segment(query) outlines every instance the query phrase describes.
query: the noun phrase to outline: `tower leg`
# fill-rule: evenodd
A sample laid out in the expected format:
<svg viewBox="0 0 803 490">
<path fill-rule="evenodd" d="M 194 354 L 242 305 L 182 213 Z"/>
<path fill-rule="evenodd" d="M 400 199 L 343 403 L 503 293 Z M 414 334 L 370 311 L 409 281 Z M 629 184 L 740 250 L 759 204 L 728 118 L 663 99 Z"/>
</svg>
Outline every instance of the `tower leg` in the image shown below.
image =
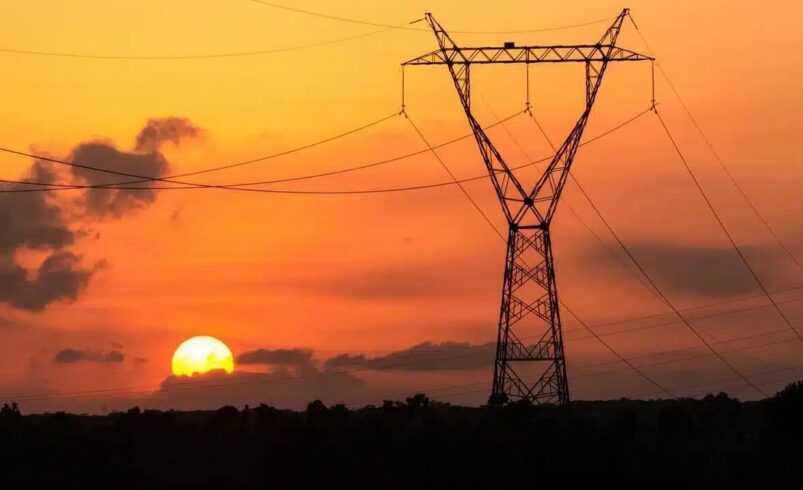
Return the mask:
<svg viewBox="0 0 803 490">
<path fill-rule="evenodd" d="M 503 285 L 492 392 L 489 401 L 490 406 L 500 406 L 509 402 L 524 401 L 534 404 L 550 404 L 563 405 L 569 403 L 569 393 L 549 230 L 547 226 L 522 227 L 512 224 L 509 231 Z"/>
</svg>

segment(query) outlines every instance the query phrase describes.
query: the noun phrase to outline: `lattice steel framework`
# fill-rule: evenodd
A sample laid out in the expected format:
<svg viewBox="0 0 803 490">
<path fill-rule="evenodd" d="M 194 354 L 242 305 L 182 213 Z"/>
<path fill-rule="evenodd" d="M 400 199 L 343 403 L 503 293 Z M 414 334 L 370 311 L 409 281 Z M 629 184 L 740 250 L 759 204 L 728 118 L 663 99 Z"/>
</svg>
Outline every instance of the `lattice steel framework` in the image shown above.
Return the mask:
<svg viewBox="0 0 803 490">
<path fill-rule="evenodd" d="M 648 56 L 616 46 L 622 25 L 629 11 L 624 9 L 596 44 L 537 46 L 516 47 L 512 42 L 500 47 L 459 47 L 429 12 L 425 18 L 436 35 L 439 49 L 406 62 L 402 65 L 446 65 L 450 73 L 509 226 L 493 384 L 489 404 L 497 407 L 511 401 L 525 400 L 535 404 L 566 404 L 570 401 L 549 227 L 605 72 L 610 62 L 653 60 Z M 528 191 L 521 184 L 473 114 L 471 108 L 470 68 L 472 64 L 525 63 L 585 63 L 585 108 L 576 123 L 532 189 Z M 534 344 L 525 339 L 538 339 Z"/>
</svg>

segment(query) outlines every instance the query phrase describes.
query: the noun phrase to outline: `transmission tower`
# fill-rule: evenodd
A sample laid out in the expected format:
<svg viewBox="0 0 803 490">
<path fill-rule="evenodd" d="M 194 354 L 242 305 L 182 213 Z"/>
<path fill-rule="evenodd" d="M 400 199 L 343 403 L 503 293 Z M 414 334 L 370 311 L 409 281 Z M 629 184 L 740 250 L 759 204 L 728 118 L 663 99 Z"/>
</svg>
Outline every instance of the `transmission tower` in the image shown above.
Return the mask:
<svg viewBox="0 0 803 490">
<path fill-rule="evenodd" d="M 550 235 L 550 224 L 604 75 L 610 62 L 652 60 L 653 58 L 616 46 L 622 24 L 630 11 L 624 8 L 596 44 L 533 46 L 518 47 L 509 41 L 501 47 L 459 47 L 430 13 L 425 16 L 437 39 L 439 49 L 403 63 L 403 67 L 411 65 L 446 65 L 449 71 L 509 226 L 492 390 L 489 400 L 490 406 L 499 406 L 512 401 L 522 400 L 535 404 L 566 404 L 570 401 Z M 491 64 L 584 63 L 585 67 L 585 107 L 578 120 L 532 189 L 527 191 L 509 167 L 472 112 L 470 74 L 471 64 Z M 522 339 L 538 338 L 535 343 L 525 343 Z"/>
</svg>

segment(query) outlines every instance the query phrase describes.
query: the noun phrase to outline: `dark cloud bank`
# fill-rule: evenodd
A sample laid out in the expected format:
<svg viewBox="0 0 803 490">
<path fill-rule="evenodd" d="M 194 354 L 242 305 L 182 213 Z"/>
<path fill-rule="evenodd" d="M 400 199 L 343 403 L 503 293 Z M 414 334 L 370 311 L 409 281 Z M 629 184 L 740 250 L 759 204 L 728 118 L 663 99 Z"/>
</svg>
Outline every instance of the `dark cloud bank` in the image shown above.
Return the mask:
<svg viewBox="0 0 803 490">
<path fill-rule="evenodd" d="M 0 260 L 0 303 L 5 303 L 15 308 L 36 312 L 56 301 L 75 301 L 88 284 L 100 265 L 88 266 L 82 264 L 81 255 L 70 250 L 76 239 L 75 226 L 102 219 L 119 219 L 128 213 L 148 206 L 156 200 L 156 190 L 138 191 L 106 189 L 85 189 L 77 200 L 80 218 L 70 218 L 49 192 L 16 192 L 0 193 Z M 166 175 L 170 164 L 159 151 L 160 145 L 166 142 L 177 144 L 183 138 L 194 138 L 200 136 L 200 130 L 187 119 L 177 118 L 151 119 L 137 136 L 135 150 L 131 152 L 119 150 L 112 143 L 94 142 L 80 144 L 71 151 L 67 160 L 83 165 L 103 168 L 123 173 L 159 177 Z M 82 168 L 70 167 L 69 171 L 57 173 L 56 164 L 38 160 L 33 162 L 22 180 L 26 182 L 52 183 L 70 181 L 88 185 L 99 185 L 137 179 L 115 176 Z M 38 250 L 50 253 L 36 270 L 30 271 L 17 262 L 16 252 L 28 249 Z M 10 184 L 0 184 L 0 189 L 20 188 Z"/>
<path fill-rule="evenodd" d="M 262 366 L 269 372 L 250 372 L 238 370 L 231 374 L 220 371 L 186 377 L 171 376 L 164 380 L 160 389 L 146 403 L 175 408 L 218 407 L 227 404 L 250 404 L 267 403 L 296 408 L 304 406 L 312 399 L 345 400 L 360 396 L 365 388 L 365 382 L 351 373 L 320 368 L 312 358 L 313 352 L 308 349 L 258 349 L 240 354 L 236 360 L 239 365 Z"/>
<path fill-rule="evenodd" d="M 53 358 L 53 362 L 57 364 L 71 364 L 83 362 L 102 363 L 120 363 L 124 361 L 124 356 L 122 352 L 118 350 L 113 350 L 106 352 L 100 352 L 82 349 L 67 348 L 58 352 Z"/>
<path fill-rule="evenodd" d="M 493 364 L 494 344 L 476 345 L 458 342 L 431 343 L 427 342 L 373 358 L 362 354 L 343 354 L 320 362 L 313 358 L 314 352 L 309 349 L 258 349 L 240 354 L 236 360 L 239 366 L 262 367 L 266 371 L 254 372 L 238 370 L 231 374 L 220 371 L 187 377 L 171 376 L 164 380 L 159 391 L 142 401 L 143 405 L 178 409 L 215 408 L 228 404 L 238 405 L 266 403 L 276 406 L 291 408 L 302 408 L 313 399 L 320 399 L 332 403 L 375 403 L 393 389 L 379 384 L 369 383 L 359 376 L 360 372 L 397 370 L 409 372 L 439 370 L 463 370 L 486 369 Z"/>
<path fill-rule="evenodd" d="M 273 350 L 267 349 L 258 349 L 253 351 L 245 352 L 236 357 L 237 364 L 248 365 L 262 365 L 275 366 L 298 367 L 305 367 L 313 365 L 312 357 L 313 353 L 311 349 L 277 349 Z"/>
<path fill-rule="evenodd" d="M 325 370 L 346 370 L 350 369 L 387 371 L 388 370 L 415 371 L 438 370 L 460 370 L 484 368 L 492 364 L 495 352 L 495 343 L 473 344 L 463 342 L 444 342 L 440 343 L 424 342 L 405 349 L 390 352 L 381 356 L 369 357 L 364 354 L 341 354 L 325 360 L 322 364 Z M 309 349 L 296 348 L 292 349 L 259 349 L 242 353 L 236 359 L 237 365 L 260 365 L 289 368 L 317 369 L 318 364 L 313 358 L 313 351 Z"/>
<path fill-rule="evenodd" d="M 329 368 L 356 368 L 372 370 L 391 370 L 414 371 L 439 370 L 460 370 L 485 368 L 493 364 L 495 349 L 495 344 L 491 343 L 475 345 L 467 343 L 453 342 L 435 343 L 425 342 L 406 349 L 375 357 L 367 357 L 363 354 L 342 354 L 329 359 L 324 364 Z"/>
</svg>

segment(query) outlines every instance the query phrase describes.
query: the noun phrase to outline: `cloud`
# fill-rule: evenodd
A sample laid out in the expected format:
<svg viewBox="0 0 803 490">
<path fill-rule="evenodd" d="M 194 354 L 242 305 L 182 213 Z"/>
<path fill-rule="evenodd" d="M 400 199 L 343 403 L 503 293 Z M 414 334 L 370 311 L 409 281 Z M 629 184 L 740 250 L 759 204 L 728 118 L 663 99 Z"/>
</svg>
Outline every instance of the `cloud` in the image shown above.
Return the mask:
<svg viewBox="0 0 803 490">
<path fill-rule="evenodd" d="M 94 270 L 81 267 L 80 256 L 63 249 L 75 241 L 75 233 L 66 222 L 59 208 L 47 201 L 47 193 L 36 192 L 0 193 L 0 245 L 0 300 L 16 308 L 31 311 L 39 311 L 52 302 L 58 300 L 75 300 L 88 283 Z M 16 262 L 16 251 L 23 248 L 53 250 L 33 274 Z M 34 161 L 23 180 L 50 183 L 55 181 L 56 177 L 49 164 L 41 161 Z"/>
<path fill-rule="evenodd" d="M 757 292 L 758 285 L 732 247 L 712 247 L 667 243 L 636 243 L 628 246 L 659 287 L 669 292 L 708 297 L 727 297 Z M 776 257 L 764 248 L 755 246 L 742 246 L 741 249 L 766 286 L 771 290 L 784 285 L 784 269 L 775 262 Z M 588 259 L 597 262 L 607 260 L 607 256 L 603 256 L 604 252 L 596 250 L 589 252 Z"/>
<path fill-rule="evenodd" d="M 73 244 L 75 234 L 64 221 L 60 209 L 46 200 L 47 193 L 41 192 L 0 193 L 0 255 L 11 255 L 17 248 L 26 247 L 38 249 L 58 248 Z M 55 176 L 47 163 L 35 160 L 22 180 L 28 182 L 38 182 L 51 183 L 55 181 Z M 0 189 L 9 189 L 10 185 L 0 183 Z"/>
<path fill-rule="evenodd" d="M 86 288 L 92 275 L 96 269 L 88 269 L 80 267 L 80 257 L 70 252 L 54 252 L 44 260 L 33 278 L 28 278 L 28 271 L 15 263 L 10 257 L 0 257 L 0 301 L 5 302 L 13 307 L 34 312 L 40 311 L 53 302 L 59 300 L 75 301 L 82 290 Z"/>
<path fill-rule="evenodd" d="M 133 359 L 133 363 L 136 365 L 141 365 L 146 364 L 149 362 L 147 358 L 139 357 Z"/>
<path fill-rule="evenodd" d="M 282 349 L 258 349 L 243 353 L 236 359 L 239 365 L 261 365 L 290 367 L 289 371 L 256 372 L 236 371 L 230 374 L 220 371 L 181 377 L 171 376 L 164 380 L 159 391 L 141 402 L 145 406 L 180 409 L 215 408 L 229 404 L 238 406 L 263 403 L 286 408 L 302 408 L 313 399 L 320 399 L 328 403 L 375 403 L 389 396 L 402 396 L 396 392 L 413 391 L 420 388 L 406 388 L 404 383 L 394 387 L 385 383 L 370 383 L 349 371 L 353 368 L 378 371 L 403 370 L 411 374 L 418 371 L 436 370 L 465 371 L 492 367 L 495 346 L 491 344 L 476 345 L 458 342 L 431 343 L 426 342 L 385 355 L 369 358 L 362 354 L 336 356 L 319 365 L 313 358 L 314 352 L 304 348 Z"/>
<path fill-rule="evenodd" d="M 277 349 L 273 350 L 265 349 L 259 349 L 242 353 L 236 357 L 237 364 L 250 365 L 260 364 L 265 365 L 278 366 L 303 367 L 312 365 L 312 351 L 308 349 L 293 348 L 295 349 Z"/>
<path fill-rule="evenodd" d="M 184 216 L 184 205 L 175 208 L 171 214 L 170 218 L 171 224 L 178 226 L 182 224 Z"/>
<path fill-rule="evenodd" d="M 72 162 L 87 166 L 105 169 L 124 174 L 158 178 L 166 176 L 169 169 L 169 163 L 159 150 L 162 143 L 171 142 L 177 145 L 184 138 L 198 138 L 201 134 L 201 130 L 186 118 L 168 117 L 149 120 L 137 136 L 135 150 L 131 152 L 118 150 L 114 145 L 103 142 L 92 142 L 79 145 L 72 152 Z M 100 218 L 109 218 L 118 219 L 128 212 L 145 207 L 155 202 L 158 190 L 154 189 L 142 190 L 108 189 L 93 188 L 86 190 L 82 201 L 87 214 Z M 126 181 L 126 177 L 113 175 L 74 166 L 72 170 L 75 177 L 90 185 L 98 185 Z M 133 177 L 127 180 L 138 180 Z"/>
<path fill-rule="evenodd" d="M 425 342 L 405 349 L 384 355 L 370 358 L 362 354 L 342 354 L 328 359 L 325 363 L 326 368 L 356 368 L 374 370 L 391 370 L 414 371 L 437 370 L 460 370 L 486 368 L 493 363 L 495 351 L 495 344 L 491 343 L 477 345 L 460 342 L 447 342 L 439 343 Z"/>
<path fill-rule="evenodd" d="M 94 272 L 106 263 L 102 260 L 93 267 L 81 266 L 81 255 L 67 249 L 75 245 L 77 237 L 89 234 L 86 221 L 106 218 L 119 219 L 129 212 L 143 208 L 155 202 L 157 190 L 94 189 L 83 190 L 77 201 L 83 212 L 69 214 L 82 216 L 71 221 L 47 192 L 0 192 L 0 301 L 15 308 L 36 312 L 41 311 L 54 301 L 75 301 L 87 286 Z M 122 151 L 105 142 L 82 143 L 72 150 L 69 159 L 76 163 L 135 175 L 164 176 L 169 168 L 169 162 L 158 150 L 161 144 L 169 141 L 177 144 L 183 138 L 198 137 L 201 131 L 187 119 L 171 117 L 162 119 L 151 119 L 138 134 L 135 152 Z M 53 183 L 57 181 L 54 163 L 35 160 L 21 180 L 25 182 Z M 126 177 L 111 177 L 107 174 L 78 167 L 70 167 L 71 175 L 79 182 L 94 185 L 118 182 Z M 26 249 L 42 250 L 51 252 L 34 272 L 17 263 L 17 252 Z M 9 189 L 16 186 L 0 183 L 0 189 Z M 76 202 L 61 201 L 74 207 Z M 75 232 L 72 226 L 77 224 L 80 232 Z"/>
<path fill-rule="evenodd" d="M 60 351 L 53 357 L 53 362 L 57 364 L 72 364 L 82 362 L 105 363 L 119 363 L 124 361 L 124 354 L 118 350 L 112 350 L 106 353 L 80 349 L 67 348 Z"/>
<path fill-rule="evenodd" d="M 202 134 L 201 129 L 193 124 L 189 119 L 176 117 L 161 118 L 149 119 L 136 138 L 136 143 L 135 150 L 142 152 L 152 152 L 157 150 L 162 143 L 169 142 L 178 145 L 181 139 L 187 138 L 194 139 L 199 138 Z"/>
<path fill-rule="evenodd" d="M 74 149 L 71 158 L 73 162 L 83 165 L 111 170 L 120 173 L 158 178 L 167 175 L 169 163 L 161 153 L 155 152 L 141 154 L 121 151 L 106 143 L 85 143 Z M 94 188 L 85 190 L 81 201 L 82 206 L 87 214 L 94 217 L 119 219 L 128 212 L 143 208 L 155 202 L 158 190 L 154 189 L 140 190 L 106 189 Z M 73 174 L 84 183 L 91 185 L 99 185 L 137 179 L 117 176 L 82 168 L 73 168 Z"/>
</svg>

